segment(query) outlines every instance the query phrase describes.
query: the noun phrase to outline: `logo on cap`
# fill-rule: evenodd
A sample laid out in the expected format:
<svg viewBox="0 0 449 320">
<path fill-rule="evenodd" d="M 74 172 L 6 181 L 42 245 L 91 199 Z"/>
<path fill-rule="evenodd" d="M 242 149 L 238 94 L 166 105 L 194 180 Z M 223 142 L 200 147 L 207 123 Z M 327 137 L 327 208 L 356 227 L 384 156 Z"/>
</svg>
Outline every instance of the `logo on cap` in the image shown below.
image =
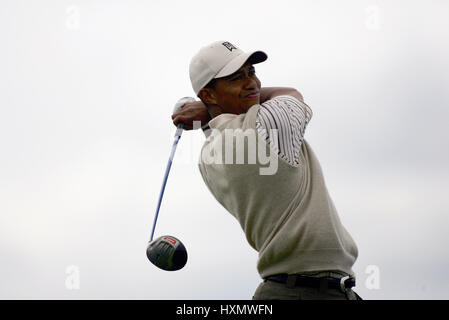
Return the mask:
<svg viewBox="0 0 449 320">
<path fill-rule="evenodd" d="M 236 47 L 229 42 L 225 42 L 221 44 L 223 45 L 229 50 L 232 52 L 233 49 L 237 49 Z"/>
</svg>

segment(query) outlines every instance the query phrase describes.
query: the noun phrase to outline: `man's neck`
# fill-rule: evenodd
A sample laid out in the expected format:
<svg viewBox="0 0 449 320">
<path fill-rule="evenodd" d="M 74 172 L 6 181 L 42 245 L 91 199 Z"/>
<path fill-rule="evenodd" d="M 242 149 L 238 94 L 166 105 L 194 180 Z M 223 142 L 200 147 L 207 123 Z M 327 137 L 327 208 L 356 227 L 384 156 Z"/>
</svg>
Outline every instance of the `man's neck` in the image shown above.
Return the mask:
<svg viewBox="0 0 449 320">
<path fill-rule="evenodd" d="M 211 105 L 207 107 L 209 114 L 212 119 L 221 114 L 224 113 L 221 107 L 217 105 Z"/>
</svg>

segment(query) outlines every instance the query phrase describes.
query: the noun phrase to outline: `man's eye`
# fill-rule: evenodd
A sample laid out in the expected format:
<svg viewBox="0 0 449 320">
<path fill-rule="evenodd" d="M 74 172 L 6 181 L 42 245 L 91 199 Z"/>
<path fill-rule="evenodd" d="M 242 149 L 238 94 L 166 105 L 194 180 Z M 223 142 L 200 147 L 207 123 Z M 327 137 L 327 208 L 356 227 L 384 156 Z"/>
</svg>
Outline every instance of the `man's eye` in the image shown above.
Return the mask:
<svg viewBox="0 0 449 320">
<path fill-rule="evenodd" d="M 240 75 L 233 77 L 235 78 L 231 78 L 231 81 L 235 81 L 238 80 L 243 79 L 244 75 L 242 74 L 238 74 Z M 249 71 L 248 76 L 252 77 L 253 76 L 256 74 L 255 70 L 251 71 Z"/>
</svg>

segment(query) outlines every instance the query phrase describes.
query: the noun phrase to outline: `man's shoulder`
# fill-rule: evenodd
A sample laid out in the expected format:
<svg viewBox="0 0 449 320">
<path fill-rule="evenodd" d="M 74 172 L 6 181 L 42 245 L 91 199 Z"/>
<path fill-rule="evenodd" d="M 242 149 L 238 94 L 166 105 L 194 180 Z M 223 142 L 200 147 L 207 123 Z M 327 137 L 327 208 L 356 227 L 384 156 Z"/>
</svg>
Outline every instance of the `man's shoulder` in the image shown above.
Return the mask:
<svg viewBox="0 0 449 320">
<path fill-rule="evenodd" d="M 304 103 L 303 101 L 292 95 L 288 94 L 284 94 L 282 95 L 276 96 L 271 99 L 266 101 L 261 104 L 261 106 L 266 108 L 268 105 L 268 107 L 273 105 L 279 105 L 279 103 L 286 104 L 296 105 L 300 105 Z"/>
<path fill-rule="evenodd" d="M 304 101 L 300 100 L 296 97 L 291 95 L 286 94 L 277 96 L 272 99 L 268 100 L 261 104 L 261 109 L 263 114 L 267 117 L 271 118 L 275 116 L 279 116 L 283 114 L 289 115 L 300 116 L 300 118 L 306 118 L 306 122 L 310 120 L 313 114 L 312 110 Z"/>
</svg>

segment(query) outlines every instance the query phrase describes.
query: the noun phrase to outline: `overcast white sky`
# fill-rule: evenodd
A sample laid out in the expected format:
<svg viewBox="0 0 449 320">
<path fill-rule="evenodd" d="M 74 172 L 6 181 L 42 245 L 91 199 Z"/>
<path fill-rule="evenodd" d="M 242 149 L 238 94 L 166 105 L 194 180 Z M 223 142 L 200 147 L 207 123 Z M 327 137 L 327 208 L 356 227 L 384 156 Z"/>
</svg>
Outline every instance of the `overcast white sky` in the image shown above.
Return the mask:
<svg viewBox="0 0 449 320">
<path fill-rule="evenodd" d="M 145 252 L 175 129 L 169 116 L 178 98 L 193 95 L 188 75 L 188 65 L 192 56 L 203 46 L 215 40 L 228 40 L 245 51 L 258 49 L 266 51 L 269 60 L 255 67 L 263 86 L 292 86 L 299 90 L 314 113 L 305 135 L 321 162 L 327 185 L 342 221 L 359 246 L 359 257 L 353 268 L 357 275 L 357 291 L 364 299 L 449 299 L 449 285 L 446 275 L 449 265 L 449 196 L 449 141 L 447 130 L 449 99 L 449 1 L 223 1 L 11 1 L 0 3 L 0 229 L 0 299 L 250 299 L 260 281 L 256 267 L 257 253 L 248 245 L 237 221 L 212 197 L 202 180 L 196 163 L 204 137 L 202 132 L 185 131 L 179 144 L 161 208 L 156 235 L 171 234 L 181 239 L 187 248 L 190 260 L 182 271 L 173 272 L 160 271 L 147 260 Z M 71 281 L 77 276 L 79 288 Z"/>
</svg>

